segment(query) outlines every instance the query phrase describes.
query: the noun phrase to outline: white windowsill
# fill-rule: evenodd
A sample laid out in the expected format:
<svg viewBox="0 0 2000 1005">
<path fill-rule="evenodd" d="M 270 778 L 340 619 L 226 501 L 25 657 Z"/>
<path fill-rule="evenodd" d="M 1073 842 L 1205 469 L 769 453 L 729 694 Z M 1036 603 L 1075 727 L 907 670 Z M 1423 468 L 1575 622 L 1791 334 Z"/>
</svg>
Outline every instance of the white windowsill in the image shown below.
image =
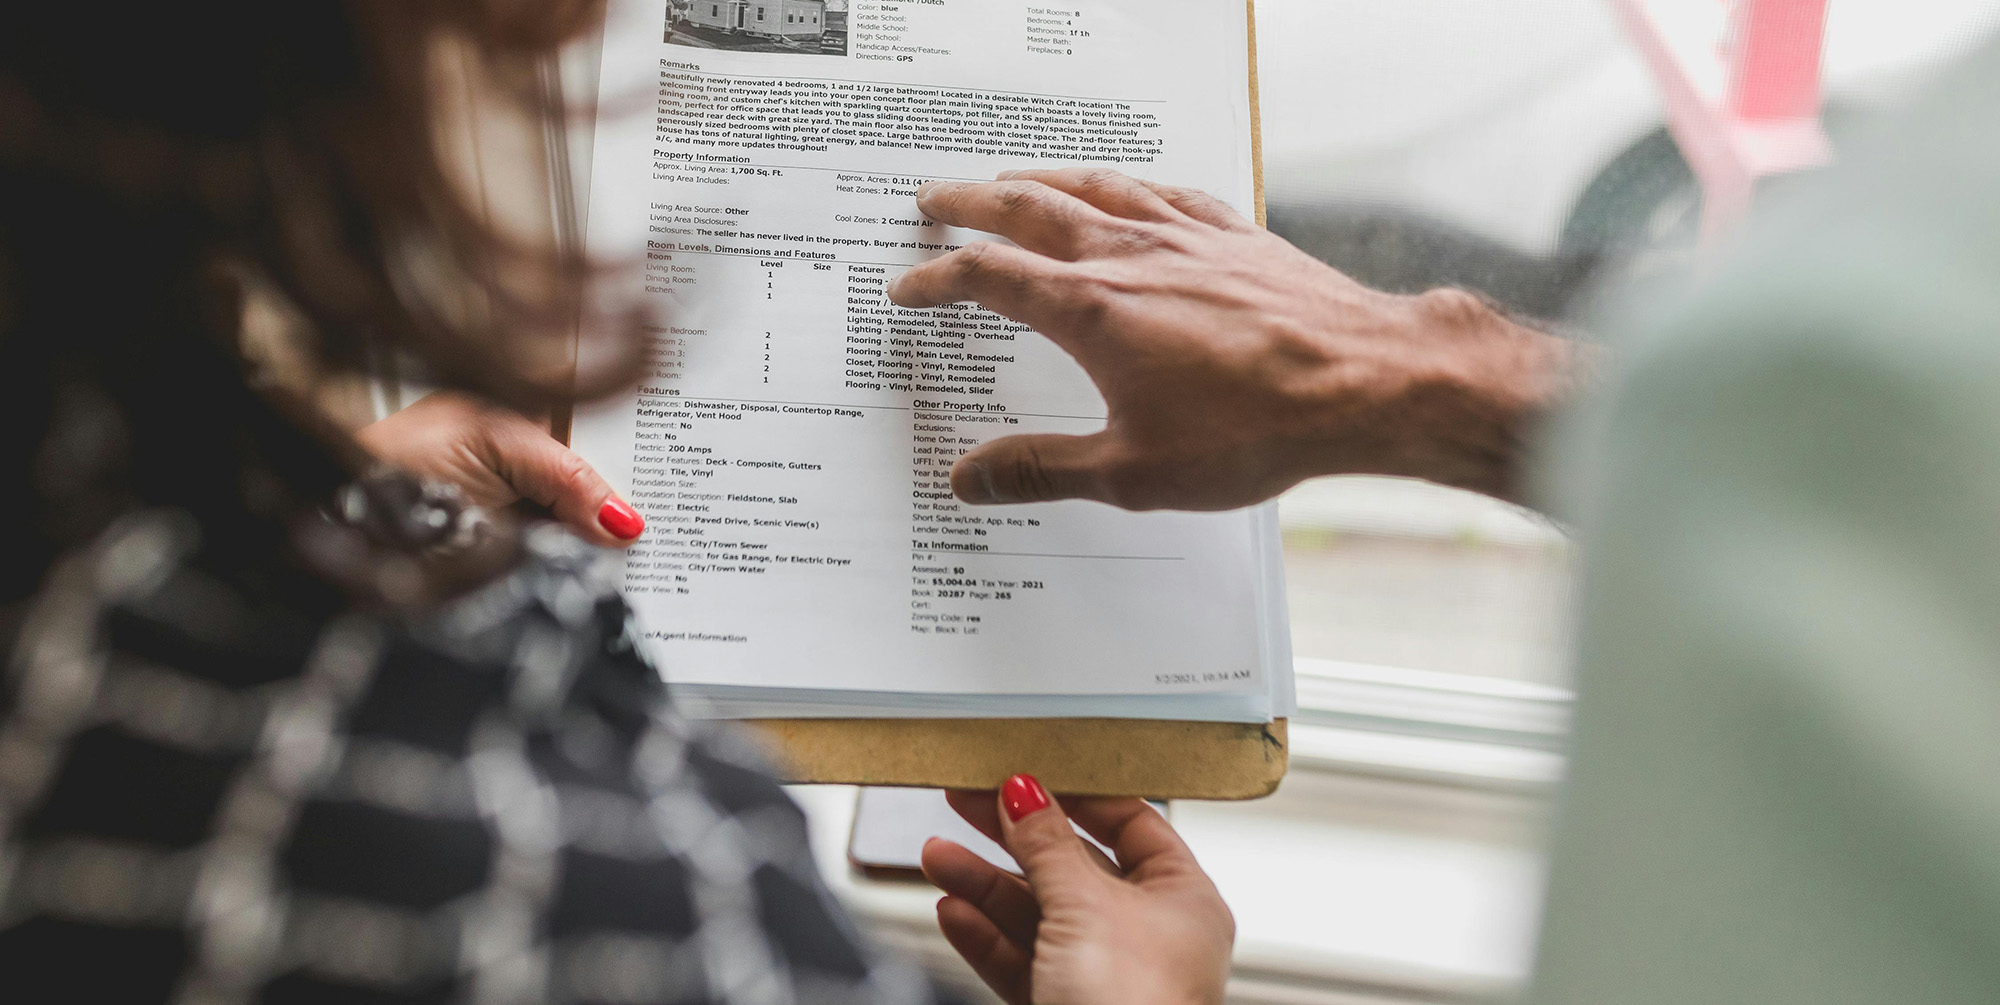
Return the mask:
<svg viewBox="0 0 2000 1005">
<path fill-rule="evenodd" d="M 1303 755 L 1276 796 L 1250 803 L 1177 802 L 1171 817 L 1222 890 L 1237 918 L 1239 934 L 1231 1002 L 1279 1005 L 1492 1001 L 1516 992 L 1528 971 L 1542 888 L 1547 800 L 1528 786 L 1509 792 L 1482 785 L 1442 785 L 1321 768 Z M 843 786 L 794 786 L 810 817 L 816 856 L 835 891 L 875 936 L 958 984 L 970 979 L 934 929 L 935 890 L 917 881 L 869 879 L 852 871 L 845 856 L 856 790 Z"/>
<path fill-rule="evenodd" d="M 1570 692 L 1529 682 L 1302 658 L 1297 663 L 1302 711 L 1290 724 L 1291 771 L 1276 795 L 1247 803 L 1177 801 L 1170 815 L 1232 905 L 1240 928 L 1231 1001 L 1251 1005 L 1347 1005 L 1501 1000 L 1517 990 L 1527 975 L 1542 891 L 1548 800 L 1563 771 L 1562 740 L 1569 724 Z M 811 822 L 815 853 L 834 890 L 875 936 L 958 984 L 972 979 L 934 930 L 936 891 L 920 881 L 868 879 L 850 868 L 846 855 L 857 790 L 846 786 L 794 786 Z"/>
</svg>

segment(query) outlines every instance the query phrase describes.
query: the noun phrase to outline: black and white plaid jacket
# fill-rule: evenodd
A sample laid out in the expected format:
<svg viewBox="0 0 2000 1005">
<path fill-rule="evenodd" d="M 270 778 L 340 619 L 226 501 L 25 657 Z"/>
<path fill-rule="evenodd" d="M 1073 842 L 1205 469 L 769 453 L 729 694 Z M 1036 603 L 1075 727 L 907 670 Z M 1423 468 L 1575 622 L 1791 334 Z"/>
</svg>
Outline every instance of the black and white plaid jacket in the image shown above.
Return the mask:
<svg viewBox="0 0 2000 1005">
<path fill-rule="evenodd" d="M 418 1002 L 813 1003 L 926 1001 L 917 973 L 870 954 L 814 872 L 800 812 L 739 739 L 676 718 L 657 674 L 638 652 L 606 557 L 552 526 L 528 531 L 519 567 L 422 619 L 360 613 L 306 619 L 240 578 L 205 569 L 192 521 L 168 511 L 131 516 L 89 550 L 59 564 L 17 632 L 0 712 L 0 1001 L 243 1003 Z"/>
</svg>

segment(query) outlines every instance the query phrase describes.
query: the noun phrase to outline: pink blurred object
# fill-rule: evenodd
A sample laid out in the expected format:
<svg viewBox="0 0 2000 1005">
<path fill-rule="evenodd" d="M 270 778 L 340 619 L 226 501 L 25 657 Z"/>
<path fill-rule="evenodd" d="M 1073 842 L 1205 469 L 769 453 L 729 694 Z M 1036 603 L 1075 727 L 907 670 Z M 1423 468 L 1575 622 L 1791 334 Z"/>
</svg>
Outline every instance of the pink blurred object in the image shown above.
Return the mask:
<svg viewBox="0 0 2000 1005">
<path fill-rule="evenodd" d="M 1655 77 L 1667 110 L 1669 128 L 1700 184 L 1703 195 L 1701 239 L 1710 248 L 1746 216 L 1758 180 L 1820 166 L 1832 160 L 1832 150 L 1821 124 L 1820 63 L 1826 0 L 1611 0 L 1612 6 Z"/>
</svg>

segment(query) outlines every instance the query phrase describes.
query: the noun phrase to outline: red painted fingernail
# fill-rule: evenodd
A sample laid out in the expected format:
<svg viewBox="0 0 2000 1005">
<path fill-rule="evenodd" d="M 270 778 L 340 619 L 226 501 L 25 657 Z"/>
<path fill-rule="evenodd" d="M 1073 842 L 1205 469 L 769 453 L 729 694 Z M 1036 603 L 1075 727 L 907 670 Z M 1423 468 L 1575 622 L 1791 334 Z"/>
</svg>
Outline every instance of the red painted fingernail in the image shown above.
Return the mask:
<svg viewBox="0 0 2000 1005">
<path fill-rule="evenodd" d="M 614 494 L 601 507 L 597 517 L 599 523 L 605 530 L 621 540 L 633 540 L 640 536 L 645 526 L 644 518 L 631 506 Z"/>
<path fill-rule="evenodd" d="M 1001 788 L 1002 803 L 1010 819 L 1017 822 L 1027 815 L 1048 807 L 1051 801 L 1047 792 L 1032 775 L 1018 774 L 1009 778 Z"/>
</svg>

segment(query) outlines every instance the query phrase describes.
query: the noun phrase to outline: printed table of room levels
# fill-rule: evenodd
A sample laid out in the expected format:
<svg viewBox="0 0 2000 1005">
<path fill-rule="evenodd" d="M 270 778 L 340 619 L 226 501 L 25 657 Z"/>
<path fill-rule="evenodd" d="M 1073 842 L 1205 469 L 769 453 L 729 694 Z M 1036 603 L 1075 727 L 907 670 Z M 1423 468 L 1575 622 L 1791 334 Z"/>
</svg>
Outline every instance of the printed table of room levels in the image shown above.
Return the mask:
<svg viewBox="0 0 2000 1005">
<path fill-rule="evenodd" d="M 895 563 L 906 568 L 908 588 L 894 603 L 914 633 L 972 635 L 1043 590 L 1058 592 L 1085 567 L 1107 562 L 1123 567 L 1113 579 L 1180 555 L 1072 545 L 1108 540 L 1095 526 L 1102 514 L 1039 515 L 963 506 L 952 497 L 948 471 L 965 449 L 997 436 L 1025 432 L 1085 433 L 1101 427 L 1103 415 L 1011 412 L 995 398 L 1024 357 L 1055 351 L 1027 328 L 972 306 L 915 312 L 890 305 L 883 291 L 903 264 L 766 255 L 689 242 L 648 251 L 646 289 L 665 298 L 663 315 L 675 323 L 651 331 L 651 370 L 633 415 L 630 498 L 648 519 L 649 535 L 629 552 L 626 583 L 631 591 L 773 605 L 851 583 L 905 582 Z M 1067 584 L 1102 583 L 1101 571 Z"/>
</svg>

